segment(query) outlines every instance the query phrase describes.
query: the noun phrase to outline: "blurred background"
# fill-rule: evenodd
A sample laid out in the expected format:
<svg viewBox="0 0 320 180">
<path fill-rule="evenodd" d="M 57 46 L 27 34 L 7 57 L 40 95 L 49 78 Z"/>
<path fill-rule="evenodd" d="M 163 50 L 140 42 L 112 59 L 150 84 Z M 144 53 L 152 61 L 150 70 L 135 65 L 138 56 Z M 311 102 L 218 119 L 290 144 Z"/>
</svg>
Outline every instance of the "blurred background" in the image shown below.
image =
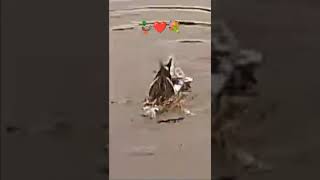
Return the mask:
<svg viewBox="0 0 320 180">
<path fill-rule="evenodd" d="M 272 165 L 272 171 L 261 173 L 252 173 L 242 174 L 241 179 L 257 179 L 261 180 L 280 179 L 301 179 L 319 176 L 317 163 L 320 159 L 319 151 L 320 147 L 318 126 L 319 126 L 319 115 L 318 106 L 320 98 L 319 94 L 320 90 L 319 77 L 318 47 L 319 38 L 318 33 L 320 29 L 318 1 L 258 0 L 245 0 L 239 1 L 223 0 L 217 1 L 214 8 L 216 12 L 214 20 L 222 20 L 234 33 L 242 48 L 251 48 L 261 52 L 264 57 L 264 61 L 257 75 L 259 82 L 258 86 L 260 95 L 254 107 L 262 107 L 271 110 L 265 113 L 265 120 L 256 124 L 255 129 L 250 135 L 255 137 L 255 141 L 248 141 L 245 145 L 267 162 Z M 221 168 L 217 168 L 217 174 L 221 173 Z M 218 167 L 223 165 L 218 163 Z"/>
</svg>

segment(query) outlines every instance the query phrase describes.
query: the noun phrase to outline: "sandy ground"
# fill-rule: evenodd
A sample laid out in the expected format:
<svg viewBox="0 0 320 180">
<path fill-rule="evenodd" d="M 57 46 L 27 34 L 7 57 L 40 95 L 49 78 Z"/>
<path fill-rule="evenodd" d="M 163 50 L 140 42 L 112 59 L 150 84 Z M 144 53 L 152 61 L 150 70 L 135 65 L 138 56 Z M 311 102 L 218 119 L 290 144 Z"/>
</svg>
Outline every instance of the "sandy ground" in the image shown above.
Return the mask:
<svg viewBox="0 0 320 180">
<path fill-rule="evenodd" d="M 265 180 L 276 179 L 289 179 L 294 180 L 319 177 L 319 166 L 317 165 L 320 159 L 319 152 L 320 147 L 319 138 L 319 113 L 318 108 L 320 87 L 318 78 L 319 76 L 319 59 L 315 57 L 319 53 L 317 47 L 319 40 L 318 34 L 320 26 L 318 19 L 320 13 L 316 1 L 285 1 L 265 0 L 259 1 L 251 0 L 237 1 L 225 0 L 217 2 L 217 18 L 224 19 L 231 28 L 236 34 L 242 47 L 257 49 L 263 53 L 266 61 L 259 74 L 261 92 L 262 96 L 256 106 L 262 107 L 266 105 L 275 103 L 277 108 L 272 112 L 268 114 L 265 121 L 254 127 L 254 132 L 251 132 L 251 136 L 255 137 L 256 141 L 247 142 L 246 146 L 261 156 L 267 162 L 271 164 L 274 168 L 272 172 L 261 174 L 263 173 L 244 175 L 239 179 L 244 179 L 248 180 L 253 179 Z"/>
<path fill-rule="evenodd" d="M 210 179 L 211 173 L 211 107 L 210 103 L 211 95 L 210 70 L 211 54 L 211 31 L 210 26 L 180 26 L 180 34 L 166 30 L 162 34 L 152 31 L 146 36 L 137 25 L 141 20 L 163 20 L 168 21 L 172 19 L 211 22 L 210 12 L 181 10 L 139 10 L 119 11 L 123 9 L 148 5 L 201 6 L 210 8 L 210 1 L 174 1 L 155 1 L 110 1 L 110 70 L 109 75 L 110 89 L 109 100 L 114 101 L 130 100 L 128 103 L 119 103 L 110 104 L 109 136 L 110 179 Z M 157 124 L 155 120 L 141 117 L 142 100 L 146 97 L 149 85 L 155 75 L 153 71 L 158 69 L 159 60 L 166 61 L 169 55 L 174 55 L 177 63 L 185 72 L 189 76 L 194 78 L 192 93 L 193 99 L 188 107 L 197 116 L 187 117 L 184 121 L 174 124 Z M 185 39 L 200 39 L 201 43 L 181 43 L 177 41 Z M 111 30 L 118 27 L 131 27 L 135 27 L 131 30 L 115 31 Z"/>
</svg>

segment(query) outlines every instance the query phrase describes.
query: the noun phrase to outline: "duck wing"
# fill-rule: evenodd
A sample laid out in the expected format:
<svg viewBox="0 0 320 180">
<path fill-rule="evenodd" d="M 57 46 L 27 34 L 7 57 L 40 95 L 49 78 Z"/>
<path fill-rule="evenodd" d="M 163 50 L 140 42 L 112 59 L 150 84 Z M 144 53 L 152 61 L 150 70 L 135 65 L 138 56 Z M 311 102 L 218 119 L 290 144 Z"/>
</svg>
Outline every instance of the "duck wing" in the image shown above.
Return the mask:
<svg viewBox="0 0 320 180">
<path fill-rule="evenodd" d="M 159 76 L 151 83 L 149 91 L 149 100 L 152 101 L 156 100 L 157 103 L 161 103 L 166 100 L 173 96 L 175 94 L 173 86 L 173 84 L 170 78 L 163 76 Z"/>
</svg>

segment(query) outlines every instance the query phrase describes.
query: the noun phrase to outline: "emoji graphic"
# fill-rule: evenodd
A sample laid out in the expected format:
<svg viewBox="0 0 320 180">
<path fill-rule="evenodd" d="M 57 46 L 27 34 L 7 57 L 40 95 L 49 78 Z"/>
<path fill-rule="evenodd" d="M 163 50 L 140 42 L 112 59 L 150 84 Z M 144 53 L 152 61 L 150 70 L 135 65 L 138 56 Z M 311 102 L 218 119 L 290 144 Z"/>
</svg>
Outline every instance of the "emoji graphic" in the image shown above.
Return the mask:
<svg viewBox="0 0 320 180">
<path fill-rule="evenodd" d="M 151 30 L 151 26 L 146 26 L 142 27 L 142 32 L 143 30 L 144 34 L 148 34 L 148 30 L 149 32 Z"/>
<path fill-rule="evenodd" d="M 143 30 L 144 34 L 148 34 L 148 30 L 149 32 L 151 30 L 151 26 L 147 26 L 147 23 L 144 19 L 140 25 L 142 25 L 142 32 Z"/>
<path fill-rule="evenodd" d="M 160 33 L 164 31 L 167 25 L 166 22 L 160 22 L 156 21 L 158 22 L 154 22 L 154 27 L 156 31 Z"/>
<path fill-rule="evenodd" d="M 144 20 L 141 21 L 143 22 L 139 25 L 146 26 L 147 22 Z"/>
<path fill-rule="evenodd" d="M 179 33 L 180 32 L 179 29 L 179 22 L 175 20 L 174 21 L 170 21 L 169 25 L 169 29 L 172 31 Z"/>
</svg>

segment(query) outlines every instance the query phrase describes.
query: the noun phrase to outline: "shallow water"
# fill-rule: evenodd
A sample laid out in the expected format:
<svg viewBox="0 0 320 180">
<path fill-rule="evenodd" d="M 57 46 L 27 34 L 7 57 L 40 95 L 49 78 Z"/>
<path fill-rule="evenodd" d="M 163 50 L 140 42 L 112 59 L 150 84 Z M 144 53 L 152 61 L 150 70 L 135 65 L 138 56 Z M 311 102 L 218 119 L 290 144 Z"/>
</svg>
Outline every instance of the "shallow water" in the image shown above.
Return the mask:
<svg viewBox="0 0 320 180">
<path fill-rule="evenodd" d="M 152 178 L 171 179 L 187 179 L 211 179 L 211 107 L 210 103 L 211 95 L 211 26 L 210 1 L 192 1 L 188 0 L 175 2 L 154 0 L 148 1 L 143 0 L 123 1 L 110 1 L 110 28 L 109 32 L 110 42 L 110 80 L 110 100 L 131 99 L 130 103 L 116 104 L 110 104 L 110 116 L 109 120 L 110 146 L 109 154 L 110 160 L 110 179 L 148 179 Z M 197 116 L 187 117 L 182 121 L 174 124 L 158 124 L 153 120 L 140 117 L 142 102 L 147 93 L 148 87 L 154 76 L 153 71 L 158 69 L 159 60 L 166 61 L 169 55 L 174 55 L 178 66 L 182 67 L 186 75 L 194 78 L 191 96 L 195 96 L 188 108 Z M 172 32 L 167 29 L 161 33 L 150 31 L 147 35 L 142 32 L 139 24 L 143 19 L 149 22 L 158 21 L 180 20 L 187 23 L 181 24 L 179 33 Z M 143 152 L 146 147 L 152 147 L 152 152 Z M 135 152 L 137 148 L 140 152 Z"/>
</svg>

